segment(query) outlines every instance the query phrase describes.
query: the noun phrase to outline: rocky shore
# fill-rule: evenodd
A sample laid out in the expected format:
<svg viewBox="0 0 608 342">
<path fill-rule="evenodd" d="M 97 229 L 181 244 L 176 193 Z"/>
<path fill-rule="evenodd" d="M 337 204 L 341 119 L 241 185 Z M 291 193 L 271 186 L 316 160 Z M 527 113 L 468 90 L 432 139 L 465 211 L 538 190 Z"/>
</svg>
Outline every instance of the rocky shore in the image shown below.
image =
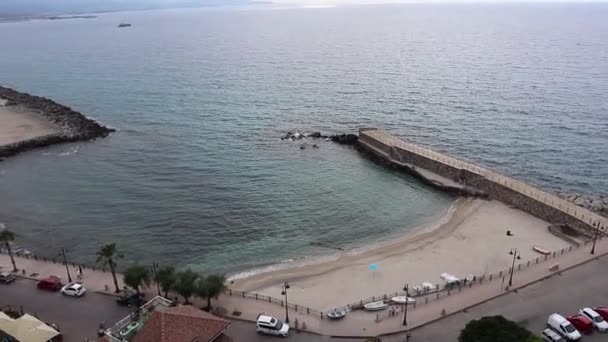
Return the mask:
<svg viewBox="0 0 608 342">
<path fill-rule="evenodd" d="M 82 141 L 105 137 L 116 130 L 99 124 L 99 123 L 86 117 L 80 113 L 46 98 L 19 92 L 12 89 L 0 86 L 0 104 L 9 108 L 12 106 L 20 106 L 32 111 L 55 125 L 59 128 L 60 132 L 56 134 L 51 134 L 0 146 L 0 158 L 9 156 L 35 148 L 65 142 Z"/>
<path fill-rule="evenodd" d="M 600 195 L 594 194 L 584 194 L 576 193 L 570 194 L 564 193 L 560 193 L 559 196 L 577 205 L 597 213 L 604 216 L 608 216 L 608 197 Z"/>
<path fill-rule="evenodd" d="M 358 135 L 354 134 L 343 134 L 329 135 L 325 135 L 320 132 L 304 133 L 298 131 L 293 132 L 287 132 L 285 135 L 281 136 L 281 140 L 290 140 L 295 141 L 304 139 L 308 138 L 319 139 L 323 139 L 335 142 L 346 145 L 356 145 L 358 140 Z"/>
</svg>

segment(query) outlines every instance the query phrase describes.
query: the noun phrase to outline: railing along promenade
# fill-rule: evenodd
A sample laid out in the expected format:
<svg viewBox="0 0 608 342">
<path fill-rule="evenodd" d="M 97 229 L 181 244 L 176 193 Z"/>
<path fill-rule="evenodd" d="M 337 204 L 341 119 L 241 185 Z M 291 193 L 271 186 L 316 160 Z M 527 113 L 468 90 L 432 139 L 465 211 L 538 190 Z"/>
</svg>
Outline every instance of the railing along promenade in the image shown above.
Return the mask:
<svg viewBox="0 0 608 342">
<path fill-rule="evenodd" d="M 458 169 L 463 169 L 483 177 L 501 185 L 569 215 L 593 227 L 599 228 L 603 233 L 608 229 L 608 218 L 599 215 L 559 197 L 541 190 L 530 185 L 498 173 L 448 156 L 404 141 L 386 133 L 378 130 L 365 130 L 364 134 L 388 146 L 393 146 Z"/>
</svg>

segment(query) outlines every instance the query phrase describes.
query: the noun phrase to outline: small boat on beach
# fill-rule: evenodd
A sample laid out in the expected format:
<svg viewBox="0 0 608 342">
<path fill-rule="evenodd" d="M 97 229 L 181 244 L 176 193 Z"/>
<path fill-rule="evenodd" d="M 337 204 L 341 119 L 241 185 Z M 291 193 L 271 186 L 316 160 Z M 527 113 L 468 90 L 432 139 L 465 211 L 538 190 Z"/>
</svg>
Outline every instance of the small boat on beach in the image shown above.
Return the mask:
<svg viewBox="0 0 608 342">
<path fill-rule="evenodd" d="M 128 23 L 120 23 L 118 26 L 120 28 L 129 27 L 132 25 Z"/>
<path fill-rule="evenodd" d="M 533 248 L 533 250 L 541 254 L 546 255 L 550 254 L 551 252 L 548 250 L 537 245 L 534 245 Z"/>
<path fill-rule="evenodd" d="M 411 297 L 401 296 L 396 296 L 391 298 L 391 301 L 396 304 L 400 304 L 402 305 L 406 303 L 411 304 L 415 303 L 415 299 Z"/>
<path fill-rule="evenodd" d="M 347 310 L 345 309 L 334 309 L 334 310 L 327 313 L 327 317 L 332 320 L 336 320 L 341 319 L 345 317 L 347 313 Z"/>
<path fill-rule="evenodd" d="M 388 306 L 389 305 L 383 302 L 385 301 L 378 301 L 374 302 L 368 303 L 364 305 L 364 309 L 368 311 L 378 311 L 386 309 Z"/>
</svg>

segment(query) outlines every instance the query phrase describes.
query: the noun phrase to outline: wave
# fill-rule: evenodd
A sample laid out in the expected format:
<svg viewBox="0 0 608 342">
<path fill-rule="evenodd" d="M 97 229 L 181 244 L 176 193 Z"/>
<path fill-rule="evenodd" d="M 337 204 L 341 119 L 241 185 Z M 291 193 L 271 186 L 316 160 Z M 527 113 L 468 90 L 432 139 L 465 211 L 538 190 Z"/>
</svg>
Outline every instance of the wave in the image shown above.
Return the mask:
<svg viewBox="0 0 608 342">
<path fill-rule="evenodd" d="M 64 157 L 73 155 L 79 152 L 79 146 L 77 145 L 78 146 L 73 146 L 66 149 L 58 153 L 52 152 L 45 152 L 44 151 L 43 156 L 55 156 Z"/>
</svg>

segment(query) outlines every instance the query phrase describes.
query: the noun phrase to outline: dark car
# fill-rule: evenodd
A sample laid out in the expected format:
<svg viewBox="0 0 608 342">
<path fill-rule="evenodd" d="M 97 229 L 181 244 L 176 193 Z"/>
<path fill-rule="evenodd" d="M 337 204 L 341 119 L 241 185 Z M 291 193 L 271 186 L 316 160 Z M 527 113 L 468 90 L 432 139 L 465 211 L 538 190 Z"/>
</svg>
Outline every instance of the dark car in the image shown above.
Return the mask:
<svg viewBox="0 0 608 342">
<path fill-rule="evenodd" d="M 585 316 L 581 314 L 576 314 L 568 317 L 567 318 L 568 321 L 580 332 L 586 334 L 591 334 L 593 331 L 593 323 L 590 319 Z"/>
<path fill-rule="evenodd" d="M 137 307 L 141 306 L 144 302 L 144 295 L 142 294 L 138 294 L 134 292 L 130 291 L 122 291 L 120 295 L 116 300 L 116 302 L 120 305 L 129 306 L 127 305 L 132 305 Z"/>
<path fill-rule="evenodd" d="M 50 276 L 44 279 L 43 279 L 38 282 L 37 287 L 40 289 L 52 291 L 60 291 L 63 286 L 63 285 L 60 278 L 56 276 Z"/>
</svg>

